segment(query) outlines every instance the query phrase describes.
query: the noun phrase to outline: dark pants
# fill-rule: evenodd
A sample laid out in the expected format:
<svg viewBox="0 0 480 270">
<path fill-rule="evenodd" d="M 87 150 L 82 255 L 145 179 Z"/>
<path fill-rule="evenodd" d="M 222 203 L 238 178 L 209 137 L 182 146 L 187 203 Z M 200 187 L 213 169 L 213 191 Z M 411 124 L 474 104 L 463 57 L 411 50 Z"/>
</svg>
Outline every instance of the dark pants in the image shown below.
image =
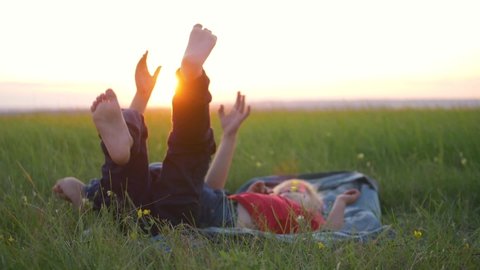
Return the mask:
<svg viewBox="0 0 480 270">
<path fill-rule="evenodd" d="M 164 159 L 161 174 L 155 177 L 150 177 L 146 140 L 149 135 L 142 115 L 133 110 L 124 110 L 123 114 L 134 142 L 132 146 L 130 160 L 126 165 L 120 166 L 114 163 L 102 142 L 102 149 L 105 155 L 105 162 L 102 168 L 101 190 L 102 196 L 97 196 L 93 202 L 97 205 L 103 203 L 107 191 L 110 190 L 120 197 L 120 201 L 131 201 L 136 208 L 150 209 L 153 216 L 174 225 L 185 223 L 194 225 L 199 215 L 200 201 L 205 175 L 208 169 L 211 156 L 215 151 L 215 144 L 210 124 L 209 104 L 211 100 L 211 96 L 208 90 L 209 78 L 204 74 L 194 81 L 188 82 L 183 80 L 177 71 L 179 82 L 173 101 L 172 118 L 172 128 L 168 140 L 168 149 Z"/>
</svg>

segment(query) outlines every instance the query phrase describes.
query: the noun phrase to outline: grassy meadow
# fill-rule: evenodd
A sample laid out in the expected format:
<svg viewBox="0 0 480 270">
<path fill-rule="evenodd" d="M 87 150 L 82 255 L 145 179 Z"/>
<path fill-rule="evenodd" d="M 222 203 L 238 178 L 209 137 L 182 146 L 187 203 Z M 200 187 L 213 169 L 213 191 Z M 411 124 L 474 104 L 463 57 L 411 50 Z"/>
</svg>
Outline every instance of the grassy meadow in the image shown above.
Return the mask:
<svg viewBox="0 0 480 270">
<path fill-rule="evenodd" d="M 480 109 L 407 109 L 397 110 L 379 109 L 308 111 L 254 111 L 241 130 L 237 149 L 229 179 L 228 190 L 233 191 L 251 177 L 283 173 L 355 170 L 371 176 L 379 182 L 383 224 L 390 224 L 396 233 L 394 237 L 383 237 L 365 244 L 346 242 L 332 246 L 324 246 L 305 239 L 288 244 L 270 239 L 209 242 L 199 236 L 193 241 L 178 230 L 165 229 L 164 234 L 172 252 L 165 252 L 158 243 L 153 242 L 132 225 L 126 235 L 120 230 L 108 211 L 77 213 L 66 204 L 53 197 L 50 189 L 56 179 L 66 176 L 75 176 L 85 181 L 99 176 L 102 157 L 99 147 L 99 140 L 88 113 L 51 113 L 8 115 L 0 116 L 0 269 L 244 269 L 479 269 L 480 263 Z M 165 142 L 170 126 L 169 111 L 150 111 L 146 116 L 149 132 L 150 161 L 161 161 L 166 149 Z M 220 134 L 218 119 L 213 115 L 213 125 L 216 135 Z"/>
</svg>

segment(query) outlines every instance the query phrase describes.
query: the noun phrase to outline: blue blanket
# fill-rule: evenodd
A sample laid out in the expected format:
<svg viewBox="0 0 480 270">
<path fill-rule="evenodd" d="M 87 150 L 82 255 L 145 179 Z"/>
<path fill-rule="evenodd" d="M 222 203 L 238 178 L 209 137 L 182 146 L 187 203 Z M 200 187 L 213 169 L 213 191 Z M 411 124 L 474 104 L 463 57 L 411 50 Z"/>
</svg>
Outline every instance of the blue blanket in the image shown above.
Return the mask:
<svg viewBox="0 0 480 270">
<path fill-rule="evenodd" d="M 281 240 L 290 242 L 294 241 L 300 237 L 307 237 L 314 240 L 328 245 L 339 241 L 350 240 L 361 242 L 366 242 L 377 237 L 381 234 L 394 234 L 390 227 L 391 226 L 381 225 L 381 212 L 378 194 L 379 189 L 378 184 L 375 180 L 367 176 L 357 172 L 342 171 L 338 172 L 318 173 L 294 175 L 278 175 L 253 178 L 239 188 L 236 193 L 245 192 L 252 183 L 260 180 L 264 181 L 266 185 L 272 187 L 285 180 L 294 178 L 303 179 L 310 182 L 316 187 L 319 194 L 323 197 L 324 203 L 324 216 L 328 216 L 330 210 L 337 195 L 348 189 L 355 188 L 361 191 L 361 196 L 354 204 L 348 205 L 345 211 L 345 223 L 342 229 L 334 232 L 330 231 L 317 231 L 308 233 L 292 234 L 286 234 L 282 235 L 243 228 L 227 228 L 211 227 L 203 229 L 199 229 L 199 232 L 211 238 L 222 237 L 237 237 L 246 238 L 273 237 Z"/>
</svg>

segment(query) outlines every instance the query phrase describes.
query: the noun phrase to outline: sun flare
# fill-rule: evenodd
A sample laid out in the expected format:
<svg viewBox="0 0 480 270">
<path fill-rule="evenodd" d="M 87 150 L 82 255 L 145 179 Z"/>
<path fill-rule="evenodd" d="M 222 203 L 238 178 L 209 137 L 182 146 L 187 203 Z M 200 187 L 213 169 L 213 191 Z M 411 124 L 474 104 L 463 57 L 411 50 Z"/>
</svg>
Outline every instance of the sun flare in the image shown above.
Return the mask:
<svg viewBox="0 0 480 270">
<path fill-rule="evenodd" d="M 25 9 L 23 1 L 4 1 L 0 3 L 0 25 L 9 25 L 2 30 L 2 49 L 0 53 L 0 108 L 29 107 L 88 107 L 88 100 L 110 87 L 114 89 L 126 105 L 134 93 L 133 71 L 138 60 L 147 48 L 150 52 L 147 64 L 163 66 L 149 106 L 170 106 L 175 86 L 175 70 L 181 59 L 189 31 L 194 23 L 201 23 L 213 31 L 218 37 L 217 45 L 206 64 L 206 72 L 212 80 L 211 91 L 215 100 L 228 100 L 240 89 L 251 101 L 279 100 L 358 99 L 384 98 L 391 99 L 480 99 L 480 35 L 471 34 L 478 32 L 480 1 L 418 1 L 408 0 L 395 2 L 374 0 L 337 2 L 301 0 L 290 2 L 244 0 L 233 8 L 224 1 L 216 0 L 161 3 L 157 1 L 140 4 L 133 2 L 103 1 L 84 1 L 73 4 L 54 0 L 29 1 L 29 8 Z"/>
</svg>

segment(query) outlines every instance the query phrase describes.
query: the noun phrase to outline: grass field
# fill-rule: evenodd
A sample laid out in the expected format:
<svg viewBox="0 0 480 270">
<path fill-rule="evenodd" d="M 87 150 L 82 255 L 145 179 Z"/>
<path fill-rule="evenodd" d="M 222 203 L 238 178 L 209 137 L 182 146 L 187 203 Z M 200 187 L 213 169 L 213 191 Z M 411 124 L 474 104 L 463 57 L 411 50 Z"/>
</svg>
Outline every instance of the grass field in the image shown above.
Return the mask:
<svg viewBox="0 0 480 270">
<path fill-rule="evenodd" d="M 400 110 L 368 109 L 362 110 L 312 111 L 281 111 L 253 112 L 241 131 L 228 185 L 232 191 L 252 177 L 274 174 L 344 170 L 354 170 L 367 174 L 379 182 L 384 224 L 391 224 L 396 233 L 395 238 L 384 238 L 364 244 L 350 242 L 332 247 L 323 247 L 307 239 L 288 244 L 269 239 L 214 243 L 200 240 L 194 244 L 177 230 L 166 230 L 165 234 L 173 252 L 167 253 L 131 227 L 129 235 L 124 235 L 114 223 L 108 212 L 78 214 L 67 205 L 52 196 L 50 189 L 55 180 L 72 174 L 85 181 L 98 176 L 102 160 L 98 139 L 88 113 L 0 115 L 0 269 L 202 269 L 206 268 L 239 269 L 372 269 L 479 269 L 480 263 L 480 109 L 408 109 Z M 150 128 L 149 148 L 151 161 L 161 161 L 166 149 L 164 143 L 170 127 L 169 111 L 148 112 L 145 119 Z M 213 116 L 216 135 L 220 131 L 217 119 Z M 83 234 L 88 228 L 91 234 Z"/>
</svg>

